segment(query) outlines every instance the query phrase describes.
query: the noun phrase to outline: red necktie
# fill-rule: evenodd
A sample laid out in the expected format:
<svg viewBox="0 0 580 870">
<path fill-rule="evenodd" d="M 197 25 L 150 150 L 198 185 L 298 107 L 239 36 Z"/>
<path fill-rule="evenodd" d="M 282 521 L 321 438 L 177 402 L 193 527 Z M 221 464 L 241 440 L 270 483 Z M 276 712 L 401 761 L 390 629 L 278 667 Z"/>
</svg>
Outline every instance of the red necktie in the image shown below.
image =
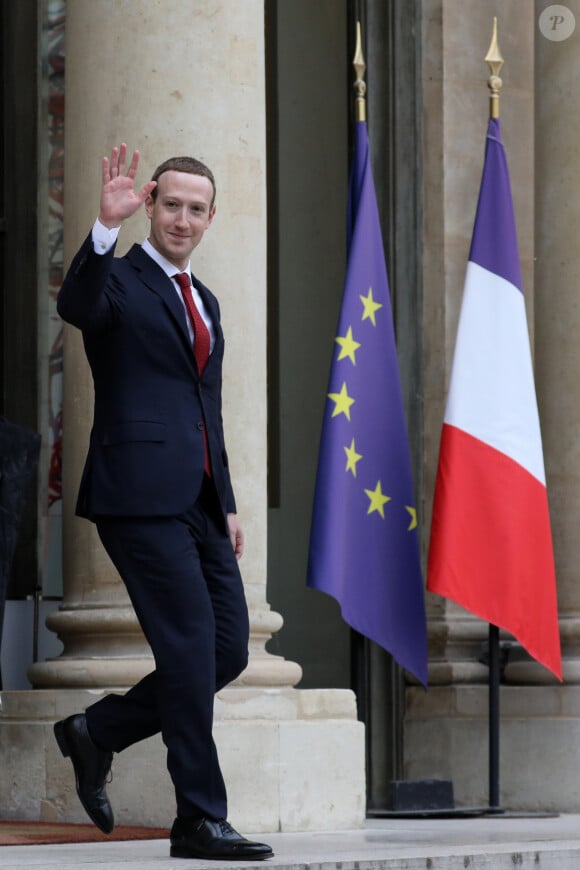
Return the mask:
<svg viewBox="0 0 580 870">
<path fill-rule="evenodd" d="M 210 333 L 193 300 L 190 279 L 188 274 L 181 272 L 173 276 L 180 286 L 188 315 L 193 329 L 194 337 L 193 353 L 196 361 L 200 379 L 202 375 L 210 353 Z M 204 469 L 207 475 L 211 476 L 211 469 L 207 436 L 204 421 L 203 435 L 205 456 Z"/>
<path fill-rule="evenodd" d="M 190 279 L 186 273 L 181 272 L 174 276 L 181 288 L 182 294 L 193 330 L 194 336 L 194 343 L 193 350 L 197 365 L 199 374 L 201 376 L 206 365 L 210 354 L 210 333 L 194 302 L 192 294 Z"/>
</svg>

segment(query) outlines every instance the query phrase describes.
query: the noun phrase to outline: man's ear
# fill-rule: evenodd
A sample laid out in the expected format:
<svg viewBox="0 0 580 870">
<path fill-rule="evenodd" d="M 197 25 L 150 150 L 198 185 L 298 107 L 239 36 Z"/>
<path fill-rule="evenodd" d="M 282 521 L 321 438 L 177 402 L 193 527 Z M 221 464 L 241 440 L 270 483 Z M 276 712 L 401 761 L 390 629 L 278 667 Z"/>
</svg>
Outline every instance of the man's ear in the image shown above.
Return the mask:
<svg viewBox="0 0 580 870">
<path fill-rule="evenodd" d="M 146 198 L 144 203 L 145 209 L 146 214 L 148 218 L 151 218 L 154 202 L 153 198 L 150 193 Z"/>
<path fill-rule="evenodd" d="M 216 213 L 216 205 L 214 204 L 211 208 L 209 212 L 208 219 L 208 227 L 212 222 Z"/>
</svg>

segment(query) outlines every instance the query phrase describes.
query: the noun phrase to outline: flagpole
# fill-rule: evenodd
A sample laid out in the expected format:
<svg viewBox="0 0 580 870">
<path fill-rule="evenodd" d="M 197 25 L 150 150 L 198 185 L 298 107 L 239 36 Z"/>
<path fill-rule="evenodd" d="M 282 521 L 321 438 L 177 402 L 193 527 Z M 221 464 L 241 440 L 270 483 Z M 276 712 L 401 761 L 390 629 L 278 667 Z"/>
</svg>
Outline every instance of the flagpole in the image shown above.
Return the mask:
<svg viewBox="0 0 580 870">
<path fill-rule="evenodd" d="M 504 62 L 503 58 L 499 49 L 497 30 L 497 17 L 494 16 L 492 37 L 489 49 L 485 59 L 490 69 L 490 75 L 487 82 L 490 93 L 489 117 L 492 119 L 499 119 L 500 115 L 499 108 L 499 103 L 500 93 L 503 83 L 499 75 Z"/>
<path fill-rule="evenodd" d="M 500 653 L 499 630 L 496 625 L 490 624 L 488 637 L 489 651 L 489 802 L 488 814 L 500 814 L 504 812 L 500 805 L 499 784 L 500 758 L 499 752 L 500 732 Z M 502 79 L 498 76 L 504 61 L 499 48 L 497 30 L 497 17 L 494 17 L 491 43 L 485 60 L 489 67 L 491 73 L 487 83 L 490 91 L 489 104 L 489 119 L 500 119 L 499 101 Z"/>
<path fill-rule="evenodd" d="M 413 504 L 413 488 L 388 281 L 376 194 L 373 181 L 367 126 L 365 70 L 360 21 L 356 21 L 354 57 L 354 146 L 349 178 L 347 213 L 347 267 L 336 341 L 342 350 L 333 356 L 327 398 L 333 403 L 342 394 L 350 404 L 357 403 L 351 420 L 349 405 L 344 411 L 329 407 L 323 425 L 313 512 L 308 569 L 308 585 L 332 595 L 340 602 L 343 618 L 352 628 L 351 665 L 355 679 L 358 713 L 370 732 L 373 724 L 369 706 L 370 688 L 367 683 L 371 656 L 392 688 L 389 731 L 384 768 L 394 784 L 400 783 L 402 727 L 400 713 L 402 678 L 395 668 L 396 663 L 410 672 L 425 686 L 427 681 L 427 631 L 424 604 L 424 588 Z M 396 501 L 381 488 L 388 483 L 397 489 L 400 509 L 389 514 L 366 500 Z M 339 548 L 336 544 L 336 527 L 347 529 Z M 388 663 L 374 643 L 392 657 Z M 355 443 L 364 451 L 357 455 Z"/>
<path fill-rule="evenodd" d="M 368 696 L 365 679 L 367 646 L 364 636 L 351 627 L 351 679 L 356 689 L 356 699 L 358 719 L 364 722 L 368 722 Z M 360 21 L 356 21 L 356 39 L 355 52 L 352 62 L 356 77 L 353 87 L 355 92 L 355 118 L 357 122 L 366 120 L 366 85 L 363 79 L 366 67 L 362 49 L 362 43 Z"/>
<path fill-rule="evenodd" d="M 353 86 L 356 94 L 355 101 L 355 113 L 357 122 L 366 122 L 366 84 L 363 78 L 366 69 L 366 65 L 362 49 L 362 42 L 360 21 L 356 22 L 356 38 L 355 55 L 353 59 L 353 65 L 356 75 L 356 79 Z"/>
</svg>

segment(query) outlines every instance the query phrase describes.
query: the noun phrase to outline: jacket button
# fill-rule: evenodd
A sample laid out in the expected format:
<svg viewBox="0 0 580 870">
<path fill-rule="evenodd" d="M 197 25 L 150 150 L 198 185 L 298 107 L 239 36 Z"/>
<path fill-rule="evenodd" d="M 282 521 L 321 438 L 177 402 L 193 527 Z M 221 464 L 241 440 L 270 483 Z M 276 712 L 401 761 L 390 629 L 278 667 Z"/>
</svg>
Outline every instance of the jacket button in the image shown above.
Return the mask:
<svg viewBox="0 0 580 870">
<path fill-rule="evenodd" d="M 204 423 L 203 421 L 199 421 L 196 425 L 199 430 L 203 430 L 205 427 L 204 428 Z"/>
</svg>

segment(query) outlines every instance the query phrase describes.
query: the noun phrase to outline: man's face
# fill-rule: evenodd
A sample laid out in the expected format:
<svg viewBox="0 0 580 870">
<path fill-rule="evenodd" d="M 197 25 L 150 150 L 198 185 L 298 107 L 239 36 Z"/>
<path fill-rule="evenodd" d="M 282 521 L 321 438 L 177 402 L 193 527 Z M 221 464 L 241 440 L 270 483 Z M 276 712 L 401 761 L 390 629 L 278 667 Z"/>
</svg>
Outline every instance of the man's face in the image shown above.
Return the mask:
<svg viewBox="0 0 580 870">
<path fill-rule="evenodd" d="M 215 205 L 211 206 L 213 195 L 213 186 L 208 178 L 184 172 L 170 170 L 161 174 L 158 180 L 155 199 L 148 195 L 145 205 L 146 213 L 151 222 L 149 240 L 153 247 L 169 261 L 182 270 L 187 266 L 192 252 L 201 240 L 205 231 L 212 222 L 215 212 Z"/>
</svg>

